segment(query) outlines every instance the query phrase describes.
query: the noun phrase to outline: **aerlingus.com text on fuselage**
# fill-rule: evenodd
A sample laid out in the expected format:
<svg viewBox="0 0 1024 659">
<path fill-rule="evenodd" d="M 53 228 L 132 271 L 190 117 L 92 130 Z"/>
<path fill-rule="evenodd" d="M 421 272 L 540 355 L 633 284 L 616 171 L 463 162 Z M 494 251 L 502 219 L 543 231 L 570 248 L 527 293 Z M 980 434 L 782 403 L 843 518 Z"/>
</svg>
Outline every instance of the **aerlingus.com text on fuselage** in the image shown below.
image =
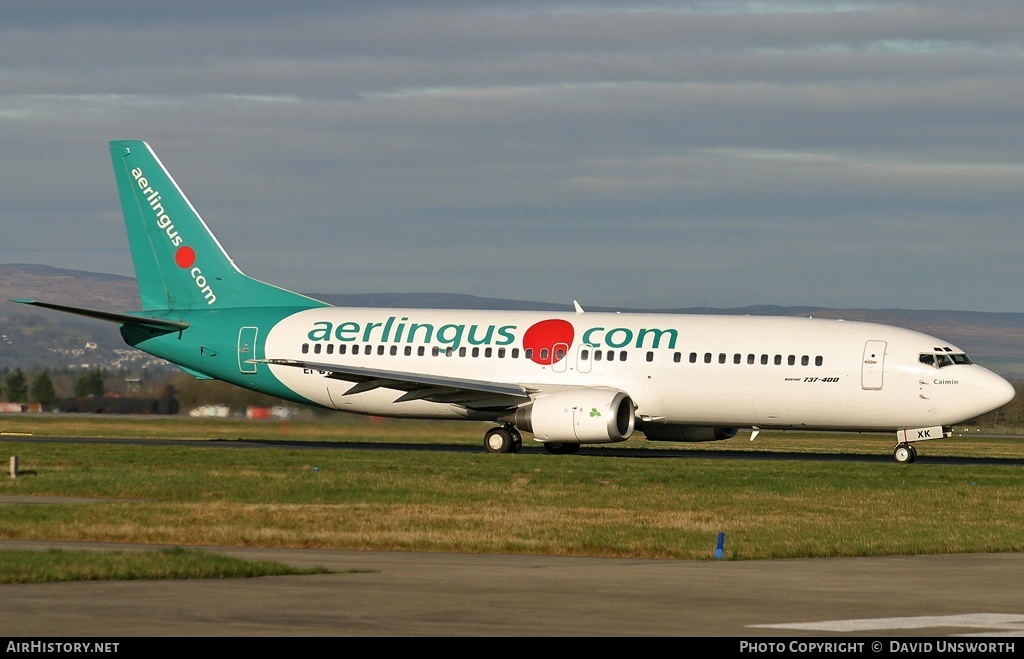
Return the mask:
<svg viewBox="0 0 1024 659">
<path fill-rule="evenodd" d="M 539 363 L 552 363 L 554 356 L 550 349 L 554 346 L 572 346 L 578 332 L 572 323 L 562 319 L 547 319 L 532 323 L 523 330 L 519 324 L 491 324 L 456 322 L 439 323 L 418 319 L 415 315 L 401 316 L 392 315 L 377 322 L 352 320 L 315 320 L 305 335 L 310 342 L 370 343 L 377 344 L 432 345 L 456 349 L 466 346 L 501 347 L 519 344 L 532 355 L 531 359 Z M 674 350 L 679 340 L 678 329 L 661 327 L 585 326 L 579 333 L 581 343 L 590 347 L 667 349 Z"/>
</svg>

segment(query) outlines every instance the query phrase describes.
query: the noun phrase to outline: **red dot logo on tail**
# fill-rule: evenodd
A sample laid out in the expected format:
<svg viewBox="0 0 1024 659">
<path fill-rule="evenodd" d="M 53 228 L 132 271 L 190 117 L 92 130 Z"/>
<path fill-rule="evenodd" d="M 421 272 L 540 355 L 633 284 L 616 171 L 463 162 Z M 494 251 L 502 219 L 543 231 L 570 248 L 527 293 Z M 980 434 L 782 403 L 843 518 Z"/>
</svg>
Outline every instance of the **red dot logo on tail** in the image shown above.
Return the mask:
<svg viewBox="0 0 1024 659">
<path fill-rule="evenodd" d="M 181 268 L 189 268 L 195 263 L 196 257 L 195 251 L 189 246 L 185 245 L 178 248 L 175 254 L 175 263 Z"/>
<path fill-rule="evenodd" d="M 536 323 L 527 329 L 523 337 L 523 348 L 532 350 L 531 361 L 543 365 L 548 365 L 560 360 L 556 356 L 556 346 L 567 352 L 574 338 L 574 329 L 571 323 L 558 319 L 548 319 Z"/>
</svg>

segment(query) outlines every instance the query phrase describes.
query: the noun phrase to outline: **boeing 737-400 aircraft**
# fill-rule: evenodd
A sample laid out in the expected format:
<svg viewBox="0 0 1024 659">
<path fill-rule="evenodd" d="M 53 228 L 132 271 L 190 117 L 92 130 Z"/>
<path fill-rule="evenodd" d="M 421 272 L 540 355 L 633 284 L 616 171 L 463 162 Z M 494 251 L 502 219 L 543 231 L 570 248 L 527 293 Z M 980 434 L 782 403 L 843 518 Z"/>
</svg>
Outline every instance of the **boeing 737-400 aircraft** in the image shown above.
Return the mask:
<svg viewBox="0 0 1024 659">
<path fill-rule="evenodd" d="M 913 463 L 916 441 L 950 436 L 949 426 L 994 410 L 1014 398 L 1013 387 L 947 342 L 919 332 L 877 324 L 806 318 L 590 313 L 575 304 L 575 313 L 354 308 L 339 308 L 250 278 L 239 270 L 147 143 L 140 141 L 112 141 L 110 150 L 141 297 L 141 311 L 113 313 L 26 300 L 17 301 L 118 323 L 126 343 L 174 363 L 197 378 L 217 379 L 289 400 L 353 413 L 384 416 L 488 421 L 494 424 L 483 436 L 487 451 L 518 452 L 526 430 L 551 453 L 575 453 L 581 445 L 624 441 L 638 430 L 649 440 L 691 442 L 729 439 L 741 428 L 896 432 L 895 459 Z"/>
</svg>

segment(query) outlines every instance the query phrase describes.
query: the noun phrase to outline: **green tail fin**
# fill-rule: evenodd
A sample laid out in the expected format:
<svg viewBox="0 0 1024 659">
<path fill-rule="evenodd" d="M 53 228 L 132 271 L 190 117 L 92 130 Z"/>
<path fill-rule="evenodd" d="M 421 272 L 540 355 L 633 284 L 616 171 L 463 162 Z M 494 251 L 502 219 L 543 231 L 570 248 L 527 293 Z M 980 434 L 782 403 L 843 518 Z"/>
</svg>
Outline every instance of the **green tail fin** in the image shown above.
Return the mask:
<svg viewBox="0 0 1024 659">
<path fill-rule="evenodd" d="M 239 270 L 147 143 L 133 140 L 110 141 L 110 150 L 142 303 L 143 310 L 188 309 L 209 309 L 242 307 L 294 306 L 305 307 L 328 306 L 322 302 L 250 278 Z"/>
</svg>

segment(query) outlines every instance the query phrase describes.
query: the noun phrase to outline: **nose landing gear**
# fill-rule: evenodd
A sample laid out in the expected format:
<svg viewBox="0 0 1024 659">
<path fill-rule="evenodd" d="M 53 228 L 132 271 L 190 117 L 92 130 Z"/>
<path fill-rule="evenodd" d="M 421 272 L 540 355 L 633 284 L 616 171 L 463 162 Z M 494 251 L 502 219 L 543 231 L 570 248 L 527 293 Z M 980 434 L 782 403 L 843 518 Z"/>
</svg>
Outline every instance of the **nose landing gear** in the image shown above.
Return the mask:
<svg viewBox="0 0 1024 659">
<path fill-rule="evenodd" d="M 917 457 L 917 453 L 916 449 L 912 444 L 906 443 L 901 443 L 896 445 L 893 451 L 894 458 L 897 462 L 906 464 L 913 463 Z"/>
</svg>

